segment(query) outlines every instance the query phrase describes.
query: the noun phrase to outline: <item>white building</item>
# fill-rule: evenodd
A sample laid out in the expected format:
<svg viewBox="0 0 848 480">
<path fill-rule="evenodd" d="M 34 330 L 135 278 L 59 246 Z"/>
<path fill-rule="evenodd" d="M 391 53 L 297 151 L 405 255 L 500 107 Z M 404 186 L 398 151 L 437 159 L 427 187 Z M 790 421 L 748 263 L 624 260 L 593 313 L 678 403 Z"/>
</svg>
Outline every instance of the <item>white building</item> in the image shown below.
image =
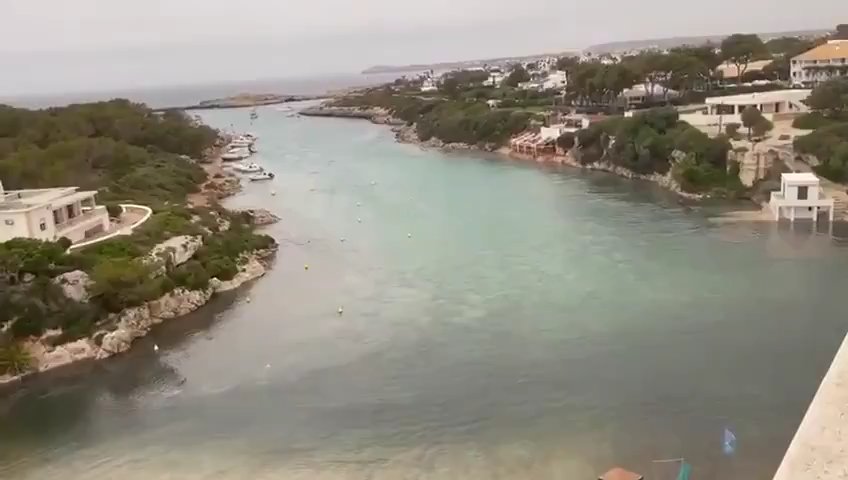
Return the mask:
<svg viewBox="0 0 848 480">
<path fill-rule="evenodd" d="M 772 192 L 769 205 L 774 215 L 774 219 L 778 221 L 782 218 L 787 218 L 793 222 L 797 219 L 806 219 L 814 222 L 818 220 L 819 213 L 823 210 L 827 211 L 829 221 L 833 222 L 834 212 L 834 199 L 826 197 L 821 188 L 819 178 L 810 172 L 803 173 L 782 173 L 781 178 L 781 190 L 777 192 Z"/>
<path fill-rule="evenodd" d="M 498 71 L 492 71 L 489 76 L 490 77 L 483 82 L 484 86 L 496 87 L 500 87 L 506 77 L 505 73 Z"/>
<path fill-rule="evenodd" d="M 20 237 L 53 241 L 65 237 L 76 243 L 108 230 L 110 226 L 109 216 L 105 207 L 96 205 L 95 200 L 96 191 L 78 191 L 78 187 L 73 187 L 4 191 L 0 183 L 0 242 Z"/>
<path fill-rule="evenodd" d="M 436 84 L 433 80 L 428 78 L 429 79 L 424 80 L 420 89 L 423 93 L 429 92 L 433 92 L 438 91 L 438 88 Z"/>
<path fill-rule="evenodd" d="M 567 72 L 561 71 L 554 71 L 549 74 L 542 82 L 542 88 L 545 90 L 561 90 L 567 88 Z"/>
<path fill-rule="evenodd" d="M 800 85 L 806 87 L 812 87 L 821 82 L 837 77 L 848 76 L 848 40 L 830 40 L 826 43 L 818 46 L 791 59 L 790 68 L 791 82 L 795 85 Z"/>
<path fill-rule="evenodd" d="M 739 81 L 739 68 L 734 63 L 726 62 L 716 67 L 716 72 L 725 80 L 730 80 Z M 745 74 L 762 71 L 767 66 L 774 61 L 769 59 L 770 60 L 764 60 L 752 61 L 748 63 L 747 68 L 743 67 L 744 72 Z"/>
<path fill-rule="evenodd" d="M 635 106 L 654 101 L 670 100 L 678 97 L 679 93 L 673 89 L 669 89 L 661 85 L 654 85 L 652 90 L 648 89 L 645 84 L 638 84 L 630 88 L 624 90 L 621 94 L 621 98 L 625 100 L 628 106 Z"/>
<path fill-rule="evenodd" d="M 794 114 L 808 112 L 809 108 L 803 103 L 810 94 L 811 90 L 792 89 L 794 90 L 782 90 L 706 98 L 704 108 L 698 113 L 680 114 L 680 119 L 694 126 L 707 126 L 732 123 L 742 124 L 741 114 L 747 107 L 752 106 L 761 111 L 764 118 L 773 122 L 777 114 Z"/>
</svg>

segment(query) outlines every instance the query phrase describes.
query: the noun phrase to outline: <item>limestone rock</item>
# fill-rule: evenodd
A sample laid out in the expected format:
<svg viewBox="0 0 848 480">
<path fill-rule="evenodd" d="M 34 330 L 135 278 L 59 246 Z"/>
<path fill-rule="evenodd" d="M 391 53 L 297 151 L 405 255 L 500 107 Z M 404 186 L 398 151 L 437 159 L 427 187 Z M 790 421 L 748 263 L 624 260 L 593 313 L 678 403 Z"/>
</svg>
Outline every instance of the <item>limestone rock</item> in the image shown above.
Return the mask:
<svg viewBox="0 0 848 480">
<path fill-rule="evenodd" d="M 65 296 L 68 298 L 78 302 L 87 302 L 89 298 L 88 288 L 92 283 L 87 273 L 80 270 L 75 270 L 58 276 L 52 281 L 60 286 Z"/>
<path fill-rule="evenodd" d="M 203 241 L 201 236 L 194 236 L 184 235 L 171 238 L 153 247 L 144 262 L 150 265 L 154 264 L 158 265 L 154 276 L 158 276 L 164 273 L 166 263 L 170 263 L 175 266 L 183 264 L 191 258 L 203 245 Z"/>
<path fill-rule="evenodd" d="M 103 336 L 101 347 L 101 352 L 98 353 L 97 358 L 106 358 L 114 354 L 125 352 L 130 348 L 132 341 L 140 335 L 136 335 L 134 331 L 120 328 Z"/>
<path fill-rule="evenodd" d="M 226 281 L 222 281 L 216 278 L 210 279 L 210 286 L 216 293 L 228 291 L 235 289 L 247 282 L 253 280 L 262 276 L 266 273 L 266 269 L 262 263 L 254 256 L 250 256 L 246 263 L 240 267 L 240 271 L 233 279 Z"/>
<path fill-rule="evenodd" d="M 169 319 L 185 315 L 196 310 L 208 302 L 213 292 L 211 288 L 203 291 L 193 290 L 188 290 L 183 288 L 179 288 L 147 304 L 152 323 L 158 323 L 165 319 Z"/>
<path fill-rule="evenodd" d="M 269 211 L 265 209 L 247 209 L 243 211 L 250 216 L 252 224 L 255 226 L 263 226 L 272 224 L 277 222 L 281 219 Z"/>
<path fill-rule="evenodd" d="M 80 339 L 80 340 L 55 347 L 52 351 L 45 352 L 39 360 L 38 371 L 45 371 L 78 361 L 95 358 L 97 354 L 97 350 L 88 339 Z"/>
</svg>

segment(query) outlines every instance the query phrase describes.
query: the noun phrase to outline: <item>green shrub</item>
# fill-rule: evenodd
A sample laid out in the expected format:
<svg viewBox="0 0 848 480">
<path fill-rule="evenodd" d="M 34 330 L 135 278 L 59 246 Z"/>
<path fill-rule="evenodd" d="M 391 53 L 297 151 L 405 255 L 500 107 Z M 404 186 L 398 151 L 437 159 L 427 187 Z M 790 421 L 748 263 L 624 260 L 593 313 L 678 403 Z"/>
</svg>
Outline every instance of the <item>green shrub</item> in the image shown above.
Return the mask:
<svg viewBox="0 0 848 480">
<path fill-rule="evenodd" d="M 14 338 L 24 338 L 32 336 L 38 336 L 42 334 L 47 327 L 45 319 L 45 312 L 37 305 L 33 303 L 28 303 L 18 317 L 11 325 L 11 332 Z"/>
<path fill-rule="evenodd" d="M 90 276 L 93 283 L 90 289 L 92 300 L 96 302 L 109 312 L 117 312 L 125 308 L 136 306 L 159 297 L 163 292 L 163 285 L 160 279 L 151 278 L 152 272 L 151 268 L 138 259 L 119 258 L 101 262 L 94 266 Z"/>
<path fill-rule="evenodd" d="M 217 278 L 220 280 L 227 281 L 232 279 L 240 272 L 235 260 L 225 257 L 217 256 L 203 260 L 204 267 L 210 278 Z"/>
<path fill-rule="evenodd" d="M 64 237 L 61 237 L 56 240 L 56 244 L 61 248 L 65 250 L 67 250 L 72 245 L 72 241 L 66 237 L 62 236 Z"/>
<path fill-rule="evenodd" d="M 0 374 L 4 374 L 19 375 L 31 370 L 33 361 L 28 352 L 21 346 L 15 343 L 8 344 L 0 344 Z"/>
<path fill-rule="evenodd" d="M 170 272 L 169 276 L 177 287 L 184 287 L 190 290 L 203 290 L 208 287 L 210 276 L 201 262 L 194 260 L 189 260 L 188 262 L 176 267 Z"/>
<path fill-rule="evenodd" d="M 110 218 L 118 218 L 122 215 L 123 211 L 123 207 L 119 204 L 115 203 L 107 203 L 106 208 L 107 212 Z"/>
<path fill-rule="evenodd" d="M 801 153 L 814 155 L 823 162 L 830 158 L 835 154 L 838 147 L 844 143 L 848 143 L 848 122 L 843 123 L 836 123 L 822 127 L 806 135 L 797 137 L 794 141 L 794 146 L 795 150 Z"/>
<path fill-rule="evenodd" d="M 725 134 L 730 138 L 737 140 L 741 138 L 739 131 L 742 125 L 739 123 L 729 123 L 725 125 Z"/>
</svg>

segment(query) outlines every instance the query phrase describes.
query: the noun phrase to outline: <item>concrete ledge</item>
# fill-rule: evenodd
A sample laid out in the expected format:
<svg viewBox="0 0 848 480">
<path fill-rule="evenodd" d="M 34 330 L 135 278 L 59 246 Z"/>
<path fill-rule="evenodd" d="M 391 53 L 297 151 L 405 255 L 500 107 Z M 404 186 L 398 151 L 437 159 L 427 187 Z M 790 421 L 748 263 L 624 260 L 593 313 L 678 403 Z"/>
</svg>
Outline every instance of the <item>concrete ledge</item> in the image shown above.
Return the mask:
<svg viewBox="0 0 848 480">
<path fill-rule="evenodd" d="M 848 479 L 848 337 L 847 335 L 825 375 L 775 475 L 773 480 L 827 480 Z"/>
</svg>

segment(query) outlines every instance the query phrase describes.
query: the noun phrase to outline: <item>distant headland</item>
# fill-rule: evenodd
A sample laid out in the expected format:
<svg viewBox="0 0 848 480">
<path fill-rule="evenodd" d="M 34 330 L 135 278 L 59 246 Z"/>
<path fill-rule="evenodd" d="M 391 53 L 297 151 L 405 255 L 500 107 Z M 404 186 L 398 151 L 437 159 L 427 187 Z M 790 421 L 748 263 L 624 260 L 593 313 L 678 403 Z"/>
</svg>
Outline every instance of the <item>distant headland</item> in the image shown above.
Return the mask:
<svg viewBox="0 0 848 480">
<path fill-rule="evenodd" d="M 263 93 L 257 94 L 243 93 L 229 97 L 207 100 L 202 101 L 196 104 L 184 106 L 175 106 L 158 109 L 159 111 L 172 110 L 189 110 L 220 109 L 253 107 L 293 102 L 322 99 L 327 97 L 327 95 L 295 95 Z"/>
</svg>

